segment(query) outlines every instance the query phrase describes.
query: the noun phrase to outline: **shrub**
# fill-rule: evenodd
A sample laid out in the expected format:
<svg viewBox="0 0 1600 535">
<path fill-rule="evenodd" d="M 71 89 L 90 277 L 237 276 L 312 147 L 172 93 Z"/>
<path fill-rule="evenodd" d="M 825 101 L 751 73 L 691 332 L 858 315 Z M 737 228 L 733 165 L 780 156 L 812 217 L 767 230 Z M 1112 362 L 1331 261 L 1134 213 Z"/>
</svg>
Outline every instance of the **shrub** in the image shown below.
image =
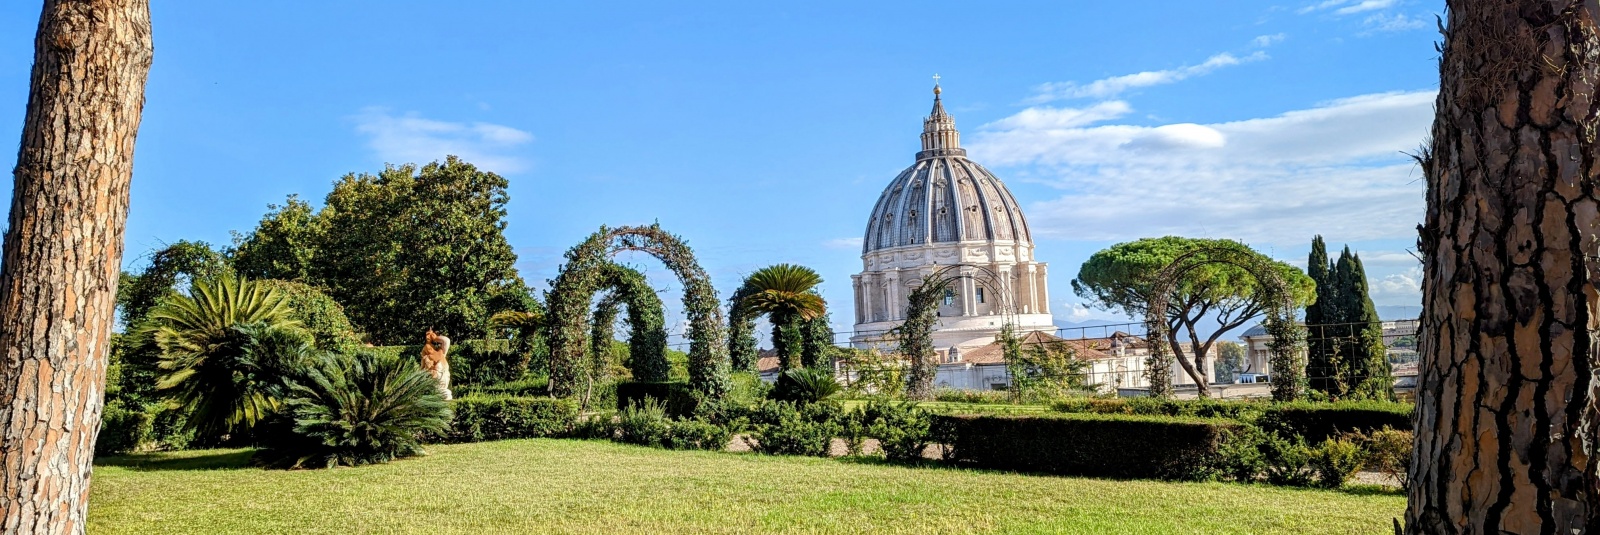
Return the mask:
<svg viewBox="0 0 1600 535">
<path fill-rule="evenodd" d="M 96 441 L 95 452 L 97 456 L 122 454 L 135 451 L 153 439 L 153 429 L 154 411 L 141 407 L 128 408 L 118 400 L 106 404 L 103 410 L 101 427 Z"/>
<path fill-rule="evenodd" d="M 1316 485 L 1324 488 L 1339 488 L 1352 476 L 1363 467 L 1365 452 L 1353 441 L 1346 439 L 1329 439 L 1312 450 L 1312 464 L 1317 476 Z"/>
<path fill-rule="evenodd" d="M 835 376 L 830 370 L 811 368 L 798 368 L 785 371 L 779 377 L 774 387 L 769 394 L 770 398 L 779 401 L 787 401 L 802 405 L 816 403 L 838 394 L 842 389 Z"/>
<path fill-rule="evenodd" d="M 1240 482 L 1253 482 L 1265 471 L 1267 461 L 1264 452 L 1263 444 L 1267 439 L 1266 433 L 1256 426 L 1250 425 L 1242 425 L 1228 431 L 1218 452 L 1217 469 L 1222 476 Z"/>
<path fill-rule="evenodd" d="M 645 403 L 649 399 L 654 399 L 663 409 L 667 416 L 676 418 L 689 417 L 695 414 L 699 404 L 698 399 L 686 381 L 656 382 L 629 382 L 615 383 L 616 405 L 619 411 L 625 410 L 629 407 Z"/>
<path fill-rule="evenodd" d="M 1264 439 L 1260 444 L 1263 456 L 1266 481 L 1271 484 L 1304 487 L 1311 486 L 1317 476 L 1313 451 L 1305 442 L 1303 438 L 1297 435 L 1286 437 L 1270 432 L 1264 434 Z"/>
<path fill-rule="evenodd" d="M 292 384 L 279 415 L 284 422 L 270 433 L 261 433 L 263 449 L 257 451 L 257 460 L 267 465 L 292 468 L 311 468 L 380 463 L 422 453 L 420 434 L 443 432 L 451 420 L 450 410 L 433 378 L 414 361 L 388 358 L 376 353 L 361 352 L 347 359 L 329 358 L 308 370 Z"/>
<path fill-rule="evenodd" d="M 859 409 L 847 413 L 838 420 L 840 427 L 840 437 L 844 440 L 846 448 L 846 454 L 852 456 L 859 456 L 863 454 L 866 439 L 869 433 L 863 411 Z"/>
<path fill-rule="evenodd" d="M 578 407 L 569 400 L 539 397 L 475 396 L 459 398 L 453 402 L 455 417 L 442 440 L 452 442 L 474 442 L 518 438 L 562 437 L 576 427 L 578 419 Z"/>
<path fill-rule="evenodd" d="M 896 462 L 909 462 L 922 460 L 924 452 L 930 440 L 931 417 L 927 412 L 910 403 L 897 403 L 875 400 L 868 405 L 863 413 L 863 418 L 869 435 L 878 439 L 887 459 Z"/>
<path fill-rule="evenodd" d="M 1238 426 L 1236 422 L 1188 418 L 1075 414 L 1040 416 L 934 416 L 936 426 L 947 426 L 949 457 L 957 462 L 987 468 L 1088 476 L 1201 480 L 1211 478 L 1225 432 Z"/>
<path fill-rule="evenodd" d="M 570 434 L 571 438 L 586 439 L 594 439 L 615 440 L 617 432 L 617 427 L 613 420 L 615 415 L 611 413 L 603 413 L 579 417 Z"/>
<path fill-rule="evenodd" d="M 832 438 L 839 433 L 840 427 L 835 416 L 816 409 L 803 411 L 790 402 L 767 402 L 758 411 L 758 421 L 752 423 L 751 436 L 757 441 L 753 449 L 762 453 L 776 455 L 802 455 L 828 457 Z M 807 407 L 825 407 L 829 405 L 820 403 Z"/>
<path fill-rule="evenodd" d="M 512 340 L 504 339 L 492 340 L 466 340 L 452 346 L 451 351 L 448 357 L 451 367 L 452 383 L 464 385 L 492 385 L 519 381 L 527 369 L 527 361 L 526 356 L 518 352 Z M 419 349 L 412 355 L 421 355 Z"/>
<path fill-rule="evenodd" d="M 1411 419 L 1412 405 L 1392 402 L 1365 401 L 1361 402 L 1320 403 L 1288 403 L 1272 405 L 1264 411 L 1258 422 L 1264 429 L 1284 435 L 1300 435 L 1309 443 L 1316 444 L 1346 432 L 1369 433 L 1386 427 L 1401 430 L 1411 431 Z"/>
<path fill-rule="evenodd" d="M 1051 406 L 1056 412 L 1073 413 L 1113 414 L 1192 417 L 1203 418 L 1224 418 L 1248 422 L 1254 420 L 1268 404 L 1262 402 L 1207 400 L 1179 400 L 1138 397 L 1134 398 L 1069 398 L 1054 402 Z"/>
<path fill-rule="evenodd" d="M 1387 427 L 1367 434 L 1354 434 L 1350 437 L 1363 448 L 1365 456 L 1364 465 L 1368 468 L 1385 474 L 1397 480 L 1403 489 L 1409 490 L 1408 476 L 1414 444 L 1412 432 Z"/>
<path fill-rule="evenodd" d="M 620 412 L 617 420 L 618 440 L 625 443 L 655 447 L 665 447 L 669 442 L 672 430 L 672 422 L 666 415 L 662 406 L 656 399 L 646 397 L 643 403 L 627 407 Z"/>
<path fill-rule="evenodd" d="M 548 395 L 548 378 L 540 376 L 504 383 L 481 385 L 469 385 L 458 388 L 451 388 L 457 397 L 488 396 L 537 397 Z"/>
<path fill-rule="evenodd" d="M 671 430 L 666 445 L 669 449 L 690 450 L 723 451 L 733 436 L 732 431 L 725 427 L 702 419 L 677 420 L 671 423 Z"/>
<path fill-rule="evenodd" d="M 1015 401 L 1012 393 L 1005 391 L 964 390 L 956 389 L 940 389 L 935 391 L 934 396 L 935 401 L 955 403 L 986 404 L 1011 404 Z"/>
</svg>

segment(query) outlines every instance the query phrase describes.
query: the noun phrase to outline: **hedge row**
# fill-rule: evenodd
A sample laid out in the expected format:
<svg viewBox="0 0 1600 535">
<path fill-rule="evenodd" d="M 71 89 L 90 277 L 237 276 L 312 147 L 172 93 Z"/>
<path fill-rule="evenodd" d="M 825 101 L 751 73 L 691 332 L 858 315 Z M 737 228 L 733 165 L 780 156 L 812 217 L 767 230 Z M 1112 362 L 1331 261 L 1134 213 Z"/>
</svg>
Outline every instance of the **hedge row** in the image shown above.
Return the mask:
<svg viewBox="0 0 1600 535">
<path fill-rule="evenodd" d="M 1203 418 L 1223 418 L 1244 421 L 1252 421 L 1271 405 L 1265 402 L 1247 401 L 1194 400 L 1179 400 L 1142 397 L 1128 398 L 1078 398 L 1061 400 L 1052 404 L 1052 409 L 1059 412 L 1072 413 L 1111 414 L 1196 417 Z"/>
<path fill-rule="evenodd" d="M 624 410 L 631 406 L 643 406 L 645 398 L 653 398 L 664 407 L 667 417 L 684 418 L 693 416 L 698 406 L 698 400 L 686 381 L 671 381 L 669 382 L 616 382 L 617 410 Z"/>
<path fill-rule="evenodd" d="M 562 437 L 571 432 L 577 424 L 579 412 L 576 404 L 569 400 L 540 397 L 475 396 L 455 399 L 452 404 L 454 415 L 450 430 L 436 440 L 446 442 L 473 442 L 521 438 Z"/>
<path fill-rule="evenodd" d="M 1272 405 L 1255 421 L 1261 428 L 1287 436 L 1294 435 L 1302 436 L 1308 443 L 1316 444 L 1346 432 L 1356 432 L 1367 434 L 1386 428 L 1407 431 L 1412 431 L 1412 404 L 1381 402 L 1343 402 L 1339 403 L 1288 403 Z"/>
<path fill-rule="evenodd" d="M 510 340 L 494 339 L 490 340 L 464 340 L 452 344 L 448 356 L 453 386 L 486 385 L 517 381 L 525 370 L 524 356 L 517 354 Z M 382 346 L 368 349 L 403 358 L 420 359 L 422 346 L 418 345 Z"/>
<path fill-rule="evenodd" d="M 1242 424 L 1230 420 L 1116 415 L 1071 414 L 1040 416 L 935 416 L 934 428 L 951 449 L 947 457 L 956 462 L 975 467 L 1081 476 L 1183 480 L 1202 480 L 1210 477 L 1226 433 Z"/>
</svg>

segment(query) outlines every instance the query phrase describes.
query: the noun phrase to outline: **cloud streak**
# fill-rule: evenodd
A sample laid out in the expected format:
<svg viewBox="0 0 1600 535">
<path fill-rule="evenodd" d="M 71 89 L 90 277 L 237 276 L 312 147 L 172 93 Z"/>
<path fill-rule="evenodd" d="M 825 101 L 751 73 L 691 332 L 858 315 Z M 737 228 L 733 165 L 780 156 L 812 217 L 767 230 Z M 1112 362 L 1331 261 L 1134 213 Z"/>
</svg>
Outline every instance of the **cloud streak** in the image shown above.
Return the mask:
<svg viewBox="0 0 1600 535">
<path fill-rule="evenodd" d="M 1106 78 L 1083 84 L 1076 82 L 1056 82 L 1041 84 L 1035 88 L 1035 95 L 1023 102 L 1027 104 L 1041 104 L 1059 100 L 1078 99 L 1082 98 L 1103 99 L 1111 98 L 1133 89 L 1170 84 L 1190 78 L 1207 74 L 1221 68 L 1268 59 L 1268 55 L 1261 50 L 1242 57 L 1227 53 L 1215 54 L 1202 63 L 1164 70 L 1148 71 Z M 1271 42 L 1270 36 L 1264 36 Z M 1263 38 L 1257 38 L 1258 43 Z"/>
<path fill-rule="evenodd" d="M 534 137 L 528 132 L 508 126 L 481 122 L 450 122 L 424 118 L 415 113 L 395 114 L 384 108 L 370 107 L 363 110 L 355 116 L 356 132 L 366 137 L 368 147 L 387 163 L 424 163 L 442 159 L 448 155 L 456 155 L 484 170 L 500 173 L 513 173 L 525 170 L 530 166 L 528 160 L 517 152 L 518 148 L 533 141 Z"/>
<path fill-rule="evenodd" d="M 1034 107 L 980 128 L 970 146 L 975 158 L 988 165 L 1009 168 L 1005 175 L 1050 185 L 1064 192 L 1058 199 L 1033 203 L 1027 210 L 1036 234 L 1054 238 L 1109 241 L 1167 234 L 1222 237 L 1277 244 L 1302 244 L 1318 233 L 1350 240 L 1410 238 L 1422 213 L 1422 185 L 1404 151 L 1418 147 L 1431 123 L 1434 91 L 1371 94 L 1342 99 L 1272 117 L 1208 124 L 1183 123 L 1154 126 L 1106 124 L 1132 112 L 1131 106 L 1071 108 Z"/>
</svg>

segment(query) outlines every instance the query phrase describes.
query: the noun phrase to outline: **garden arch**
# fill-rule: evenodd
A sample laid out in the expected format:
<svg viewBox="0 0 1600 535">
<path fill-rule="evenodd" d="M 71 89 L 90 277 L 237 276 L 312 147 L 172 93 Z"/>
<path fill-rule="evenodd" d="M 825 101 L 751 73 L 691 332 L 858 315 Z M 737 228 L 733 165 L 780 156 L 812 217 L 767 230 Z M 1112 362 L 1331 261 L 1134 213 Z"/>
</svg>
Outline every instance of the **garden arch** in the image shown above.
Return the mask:
<svg viewBox="0 0 1600 535">
<path fill-rule="evenodd" d="M 590 302 L 603 285 L 604 272 L 612 256 L 621 251 L 640 251 L 654 256 L 673 271 L 683 285 L 684 309 L 689 322 L 690 349 L 688 359 L 690 386 L 709 400 L 720 400 L 729 389 L 726 335 L 718 299 L 706 273 L 698 264 L 691 250 L 679 237 L 665 231 L 658 224 L 649 226 L 604 227 L 566 253 L 567 261 L 554 281 L 549 300 L 550 318 L 547 335 L 551 345 L 550 390 L 552 396 L 568 397 L 574 394 L 584 365 Z"/>
<path fill-rule="evenodd" d="M 1179 256 L 1157 273 L 1146 311 L 1145 323 L 1151 350 L 1146 362 L 1145 373 L 1150 382 L 1149 395 L 1158 398 L 1170 397 L 1172 393 L 1171 374 L 1172 356 L 1169 346 L 1169 330 L 1166 318 L 1170 297 L 1177 285 L 1189 272 L 1206 265 L 1225 264 L 1241 268 L 1257 281 L 1256 296 L 1266 310 L 1265 328 L 1270 338 L 1271 388 L 1274 401 L 1292 401 L 1298 399 L 1303 389 L 1305 363 L 1298 350 L 1303 338 L 1302 328 L 1295 322 L 1293 295 L 1271 260 L 1248 249 L 1212 246 L 1194 249 Z"/>
<path fill-rule="evenodd" d="M 744 300 L 756 292 L 748 276 L 728 300 L 728 350 L 733 369 L 740 371 L 756 371 L 759 354 L 758 343 L 755 334 L 756 321 L 762 314 L 750 310 L 742 304 Z M 813 346 L 813 340 L 809 330 L 815 328 L 828 328 L 828 316 L 825 314 L 811 320 L 801 320 L 800 327 L 805 333 L 802 352 L 822 353 Z M 821 358 L 822 354 L 813 354 L 812 358 Z M 773 340 L 775 350 L 778 342 Z M 831 339 L 831 334 L 823 336 Z M 784 358 L 780 351 L 779 358 Z"/>
<path fill-rule="evenodd" d="M 911 367 L 907 376 L 907 396 L 913 399 L 931 399 L 937 364 L 933 358 L 935 352 L 932 339 L 932 332 L 940 300 L 951 283 L 966 278 L 995 289 L 999 299 L 999 308 L 1005 324 L 1014 324 L 1016 309 L 1008 278 L 986 267 L 966 264 L 952 264 L 941 267 L 922 278 L 921 284 L 909 293 L 905 320 L 891 331 L 898 341 L 898 350 L 901 355 L 911 360 Z"/>
<path fill-rule="evenodd" d="M 612 262 L 602 268 L 599 291 L 606 292 L 594 309 L 590 338 L 591 369 L 606 365 L 610 342 L 614 338 L 615 322 L 623 307 L 628 310 L 630 370 L 635 381 L 658 382 L 668 380 L 669 366 L 665 355 L 667 334 L 665 328 L 662 302 L 653 288 L 649 286 L 643 273 L 630 267 Z"/>
</svg>

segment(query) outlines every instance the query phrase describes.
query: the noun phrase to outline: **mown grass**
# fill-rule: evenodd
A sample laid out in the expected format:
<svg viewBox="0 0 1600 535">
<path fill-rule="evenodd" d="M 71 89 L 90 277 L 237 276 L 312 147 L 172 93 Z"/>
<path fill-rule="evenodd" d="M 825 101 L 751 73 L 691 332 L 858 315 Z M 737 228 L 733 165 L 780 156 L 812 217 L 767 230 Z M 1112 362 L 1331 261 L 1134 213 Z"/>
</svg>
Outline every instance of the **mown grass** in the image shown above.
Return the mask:
<svg viewBox="0 0 1600 535">
<path fill-rule="evenodd" d="M 90 533 L 788 533 L 1386 533 L 1405 505 L 1403 496 L 1379 491 L 1339 492 L 1219 483 L 1175 483 L 1051 477 L 941 468 L 891 466 L 873 462 L 706 452 L 675 452 L 601 442 L 540 439 L 434 446 L 429 456 L 379 466 L 313 471 L 270 471 L 248 467 L 248 450 L 220 450 L 150 454 L 100 459 L 91 490 Z"/>
</svg>

